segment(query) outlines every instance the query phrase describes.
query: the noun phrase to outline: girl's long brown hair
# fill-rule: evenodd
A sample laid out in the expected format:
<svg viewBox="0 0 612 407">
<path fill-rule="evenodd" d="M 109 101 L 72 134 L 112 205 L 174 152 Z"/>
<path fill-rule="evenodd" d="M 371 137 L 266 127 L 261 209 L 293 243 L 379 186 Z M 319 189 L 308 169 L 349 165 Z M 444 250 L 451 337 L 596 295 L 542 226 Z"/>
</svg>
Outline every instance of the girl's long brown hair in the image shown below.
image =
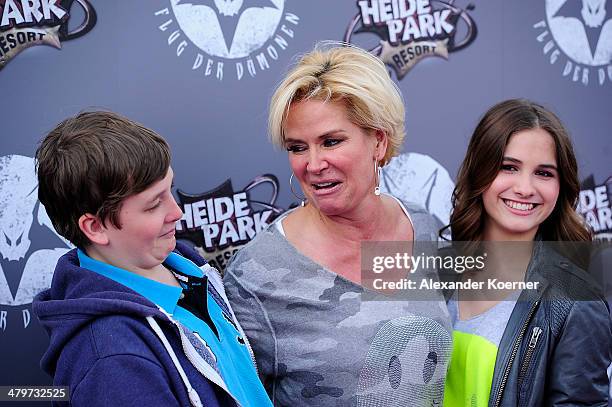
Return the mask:
<svg viewBox="0 0 612 407">
<path fill-rule="evenodd" d="M 577 171 L 577 165 L 571 141 L 567 132 L 557 116 L 540 105 L 524 99 L 512 99 L 497 104 L 487 111 L 478 124 L 471 138 L 465 158 L 460 168 L 455 189 L 452 196 L 453 211 L 450 217 L 450 223 L 440 231 L 440 237 L 446 229 L 450 228 L 453 241 L 482 241 L 486 215 L 481 197 L 497 176 L 502 164 L 505 149 L 511 136 L 523 130 L 541 128 L 551 135 L 555 142 L 560 191 L 556 204 L 551 214 L 539 227 L 538 232 L 542 240 L 553 241 L 592 241 L 592 234 L 575 210 L 580 188 Z"/>
</svg>

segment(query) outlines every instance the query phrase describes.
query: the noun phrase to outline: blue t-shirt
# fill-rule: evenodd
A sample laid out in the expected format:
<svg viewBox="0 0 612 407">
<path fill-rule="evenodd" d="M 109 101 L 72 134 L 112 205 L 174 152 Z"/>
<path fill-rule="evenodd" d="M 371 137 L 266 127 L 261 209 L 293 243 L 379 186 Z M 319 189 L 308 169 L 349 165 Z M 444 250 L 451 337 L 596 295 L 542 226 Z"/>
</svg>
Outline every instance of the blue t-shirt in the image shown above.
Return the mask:
<svg viewBox="0 0 612 407">
<path fill-rule="evenodd" d="M 78 256 L 81 266 L 113 280 L 133 290 L 157 305 L 200 338 L 214 355 L 219 372 L 232 395 L 244 406 L 273 406 L 258 376 L 250 354 L 244 340 L 234 324 L 228 309 L 222 308 L 223 301 L 216 301 L 213 296 L 218 295 L 212 286 L 203 287 L 207 296 L 203 300 L 203 320 L 187 309 L 178 304 L 187 288 L 185 283 L 179 278 L 178 280 L 182 287 L 170 286 L 91 258 L 79 248 Z M 172 251 L 163 263 L 178 273 L 200 279 L 204 277 L 204 272 L 194 263 Z"/>
</svg>

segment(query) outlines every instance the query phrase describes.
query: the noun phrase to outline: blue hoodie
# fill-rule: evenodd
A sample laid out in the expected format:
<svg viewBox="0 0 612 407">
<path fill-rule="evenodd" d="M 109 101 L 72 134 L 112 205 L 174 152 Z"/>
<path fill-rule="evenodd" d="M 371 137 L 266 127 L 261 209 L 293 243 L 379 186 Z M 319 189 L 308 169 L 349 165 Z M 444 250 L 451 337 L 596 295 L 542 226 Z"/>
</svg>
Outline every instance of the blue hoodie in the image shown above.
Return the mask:
<svg viewBox="0 0 612 407">
<path fill-rule="evenodd" d="M 72 406 L 186 406 L 193 405 L 216 406 L 232 406 L 237 404 L 227 389 L 210 354 L 198 339 L 149 300 L 132 290 L 95 272 L 80 267 L 76 249 L 62 256 L 58 262 L 50 289 L 38 294 L 33 303 L 33 310 L 50 336 L 50 344 L 41 361 L 41 368 L 54 377 L 54 385 L 69 385 Z M 200 266 L 206 262 L 193 250 L 177 242 L 177 252 Z M 227 301 L 219 276 L 211 272 L 208 278 L 222 298 L 216 300 Z M 54 405 L 70 405 L 65 401 Z M 237 328 L 242 331 L 234 318 Z"/>
</svg>

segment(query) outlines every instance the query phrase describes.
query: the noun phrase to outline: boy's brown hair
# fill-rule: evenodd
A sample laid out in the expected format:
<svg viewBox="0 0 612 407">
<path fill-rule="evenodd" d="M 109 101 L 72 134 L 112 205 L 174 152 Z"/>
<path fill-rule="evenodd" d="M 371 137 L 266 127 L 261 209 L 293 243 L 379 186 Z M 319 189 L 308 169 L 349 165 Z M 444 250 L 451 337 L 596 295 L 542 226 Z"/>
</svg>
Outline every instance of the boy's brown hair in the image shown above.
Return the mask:
<svg viewBox="0 0 612 407">
<path fill-rule="evenodd" d="M 65 120 L 55 127 L 42 141 L 36 152 L 39 200 L 44 206 L 57 232 L 78 247 L 86 247 L 91 243 L 81 230 L 78 223 L 80 217 L 87 212 L 96 216 L 104 223 L 109 220 L 112 225 L 120 229 L 119 214 L 122 202 L 125 198 L 143 191 L 149 186 L 165 176 L 170 165 L 170 150 L 165 140 L 153 131 L 113 112 L 93 111 L 81 113 Z"/>
</svg>

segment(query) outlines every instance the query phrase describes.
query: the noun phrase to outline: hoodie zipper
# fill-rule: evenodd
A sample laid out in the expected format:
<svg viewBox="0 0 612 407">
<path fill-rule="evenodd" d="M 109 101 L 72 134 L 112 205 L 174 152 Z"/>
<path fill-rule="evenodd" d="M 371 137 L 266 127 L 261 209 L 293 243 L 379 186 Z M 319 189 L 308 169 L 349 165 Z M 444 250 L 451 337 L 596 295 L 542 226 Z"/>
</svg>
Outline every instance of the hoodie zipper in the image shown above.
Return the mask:
<svg viewBox="0 0 612 407">
<path fill-rule="evenodd" d="M 495 407 L 499 407 L 501 402 L 502 395 L 506 385 L 510 373 L 510 369 L 519 349 L 521 341 L 525 334 L 528 326 L 538 306 L 540 301 L 538 300 L 533 303 L 533 304 L 523 325 L 521 328 L 519 335 L 514 343 L 510 358 L 505 368 L 495 402 L 493 405 Z"/>
<path fill-rule="evenodd" d="M 211 365 L 207 364 L 197 352 L 193 346 L 186 337 L 178 323 L 174 320 L 172 316 L 159 307 L 158 308 L 165 316 L 174 327 L 179 336 L 181 347 L 185 356 L 196 369 L 201 374 L 208 380 L 214 383 L 227 393 L 236 403 L 238 407 L 242 406 L 238 400 L 229 390 L 223 379 L 218 372 L 215 371 Z M 206 373 L 207 367 L 212 370 L 211 375 Z"/>
<path fill-rule="evenodd" d="M 531 337 L 528 346 L 524 360 L 519 373 L 518 382 L 519 386 L 521 385 L 526 375 L 529 365 L 537 344 L 542 332 L 543 332 L 541 328 L 537 326 L 533 328 Z"/>
<path fill-rule="evenodd" d="M 178 331 L 181 342 L 182 349 L 186 357 L 199 372 L 206 378 L 216 384 L 231 396 L 238 406 L 242 406 L 238 400 L 229 390 L 220 375 L 218 378 L 211 377 L 205 374 L 207 364 L 203 360 L 182 332 L 180 327 L 175 325 L 175 326 Z"/>
</svg>

